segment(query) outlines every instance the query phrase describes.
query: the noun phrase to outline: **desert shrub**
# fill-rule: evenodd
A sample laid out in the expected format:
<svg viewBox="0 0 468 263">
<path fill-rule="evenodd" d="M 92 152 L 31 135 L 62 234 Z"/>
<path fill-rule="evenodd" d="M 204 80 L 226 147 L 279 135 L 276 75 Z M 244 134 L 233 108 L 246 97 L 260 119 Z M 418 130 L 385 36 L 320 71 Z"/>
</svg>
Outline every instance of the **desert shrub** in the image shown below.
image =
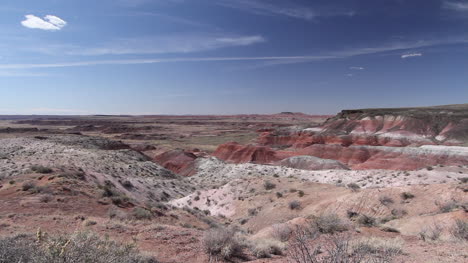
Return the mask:
<svg viewBox="0 0 468 263">
<path fill-rule="evenodd" d="M 443 231 L 443 227 L 437 224 L 433 224 L 432 226 L 428 226 L 422 229 L 419 233 L 420 238 L 424 241 L 434 241 L 439 239 Z"/>
<path fill-rule="evenodd" d="M 248 215 L 250 216 L 254 216 L 258 214 L 258 210 L 255 208 L 250 208 L 252 209 L 248 209 Z"/>
<path fill-rule="evenodd" d="M 392 216 L 396 218 L 400 218 L 406 215 L 407 215 L 407 211 L 404 209 L 392 209 L 391 212 Z"/>
<path fill-rule="evenodd" d="M 253 255 L 258 258 L 268 258 L 272 256 L 270 255 L 282 255 L 285 248 L 285 245 L 277 240 L 269 239 L 261 239 L 251 242 L 250 248 L 252 252 Z"/>
<path fill-rule="evenodd" d="M 134 185 L 130 182 L 132 181 L 126 180 L 124 181 L 120 184 L 123 184 L 121 185 L 128 189 L 130 189 L 134 187 Z"/>
<path fill-rule="evenodd" d="M 463 240 L 468 241 L 468 221 L 460 220 L 456 220 L 454 225 L 451 227 L 450 232 L 454 237 L 460 240 Z"/>
<path fill-rule="evenodd" d="M 97 222 L 92 220 L 85 220 L 83 223 L 84 226 L 92 226 L 97 224 Z"/>
<path fill-rule="evenodd" d="M 292 229 L 289 225 L 285 224 L 276 224 L 272 225 L 272 230 L 271 235 L 273 238 L 282 242 L 284 242 L 288 241 L 292 233 Z"/>
<path fill-rule="evenodd" d="M 358 191 L 360 188 L 360 186 L 358 184 L 354 183 L 350 183 L 346 186 L 354 192 Z"/>
<path fill-rule="evenodd" d="M 214 228 L 204 233 L 203 239 L 203 246 L 206 253 L 212 258 L 216 258 L 229 259 L 238 256 L 242 255 L 242 251 L 244 247 L 243 241 L 242 240 L 238 233 L 231 229 L 221 228 Z"/>
<path fill-rule="evenodd" d="M 449 201 L 449 202 L 441 204 L 439 204 L 439 208 L 440 212 L 445 213 L 451 212 L 459 207 L 459 204 L 457 202 L 453 201 Z"/>
<path fill-rule="evenodd" d="M 31 182 L 25 182 L 27 183 L 23 183 L 22 188 L 23 191 L 28 191 L 35 188 L 36 187 L 35 183 Z"/>
<path fill-rule="evenodd" d="M 283 196 L 284 195 L 280 192 L 276 192 L 276 197 L 278 198 L 282 198 Z"/>
<path fill-rule="evenodd" d="M 269 181 L 265 181 L 264 183 L 264 187 L 266 190 L 270 190 L 276 188 L 276 184 L 273 183 Z"/>
<path fill-rule="evenodd" d="M 342 232 L 348 230 L 348 225 L 335 213 L 327 213 L 319 216 L 315 218 L 312 222 L 312 226 L 317 228 L 317 230 L 321 233 L 328 234 L 332 234 L 336 232 Z"/>
<path fill-rule="evenodd" d="M 42 195 L 40 198 L 40 202 L 45 203 L 47 203 L 53 200 L 53 199 L 52 195 L 48 194 L 44 194 L 46 195 Z"/>
<path fill-rule="evenodd" d="M 301 208 L 301 204 L 300 201 L 294 200 L 290 202 L 289 203 L 288 205 L 291 210 L 299 210 Z"/>
<path fill-rule="evenodd" d="M 373 217 L 363 214 L 359 216 L 357 220 L 358 223 L 363 226 L 371 227 L 376 225 L 376 219 Z"/>
<path fill-rule="evenodd" d="M 402 249 L 404 242 L 401 238 L 389 239 L 384 239 L 373 237 L 369 238 L 358 239 L 352 243 L 352 251 L 355 253 L 360 253 L 376 255 L 398 255 L 402 253 Z"/>
<path fill-rule="evenodd" d="M 432 166 L 428 166 L 425 168 L 429 171 L 433 170 L 434 168 Z"/>
<path fill-rule="evenodd" d="M 31 236 L 23 235 L 7 238 L 0 239 L 0 262 L 4 263 L 11 262 L 46 263 L 67 263 L 71 262 L 80 263 L 86 263 L 90 262 L 97 263 L 106 263 L 110 262 L 117 263 L 157 263 L 154 259 L 148 258 L 144 256 L 132 245 L 117 243 L 108 239 L 104 240 L 97 235 L 83 232 L 75 233 L 69 236 L 53 236 L 43 235 L 39 231 L 36 239 Z"/>
<path fill-rule="evenodd" d="M 298 190 L 298 195 L 299 197 L 303 197 L 305 195 L 304 191 L 300 190 L 299 192 Z"/>
<path fill-rule="evenodd" d="M 40 165 L 35 165 L 31 167 L 31 170 L 37 173 L 46 174 L 52 173 L 54 171 L 51 168 L 42 166 Z"/>
<path fill-rule="evenodd" d="M 135 219 L 140 220 L 150 220 L 152 217 L 152 213 L 149 211 L 143 208 L 139 207 L 135 207 L 132 212 L 132 215 Z"/>
<path fill-rule="evenodd" d="M 468 183 L 468 177 L 464 177 L 462 178 L 457 178 L 463 183 Z"/>
<path fill-rule="evenodd" d="M 379 244 L 369 240 L 360 240 L 354 241 L 347 235 L 328 235 L 323 237 L 320 242 L 312 242 L 317 239 L 318 235 L 312 235 L 307 228 L 298 227 L 294 232 L 294 237 L 288 244 L 288 262 L 303 263 L 337 263 L 335 262 L 346 263 L 371 262 L 373 263 L 388 262 L 395 256 L 401 252 L 401 246 L 394 242 L 389 242 L 381 241 Z"/>
<path fill-rule="evenodd" d="M 387 196 L 382 196 L 378 198 L 380 199 L 379 200 L 381 204 L 387 206 L 394 203 L 394 200 L 391 198 Z"/>
<path fill-rule="evenodd" d="M 403 200 L 406 200 L 411 199 L 415 197 L 416 196 L 411 193 L 407 192 L 402 192 L 404 193 L 400 193 L 402 194 L 400 195 Z"/>
</svg>

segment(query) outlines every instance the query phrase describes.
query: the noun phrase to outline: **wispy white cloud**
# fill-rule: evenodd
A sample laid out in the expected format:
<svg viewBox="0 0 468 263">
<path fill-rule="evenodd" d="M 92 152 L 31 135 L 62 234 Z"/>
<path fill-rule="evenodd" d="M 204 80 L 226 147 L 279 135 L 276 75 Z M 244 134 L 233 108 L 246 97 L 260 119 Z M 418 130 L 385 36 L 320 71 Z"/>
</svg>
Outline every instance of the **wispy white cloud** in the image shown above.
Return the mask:
<svg viewBox="0 0 468 263">
<path fill-rule="evenodd" d="M 349 73 L 344 75 L 347 77 L 352 77 L 355 75 L 351 73 Z"/>
<path fill-rule="evenodd" d="M 444 1 L 442 7 L 443 5 L 443 8 L 456 11 L 460 11 L 464 12 L 468 11 L 468 2 L 462 2 L 448 1 Z"/>
<path fill-rule="evenodd" d="M 352 70 L 363 70 L 366 68 L 362 67 L 353 66 L 348 69 Z"/>
<path fill-rule="evenodd" d="M 60 30 L 67 25 L 67 22 L 60 18 L 56 16 L 50 15 L 45 16 L 44 19 L 41 18 L 34 15 L 25 15 L 26 20 L 21 21 L 21 24 L 25 27 L 33 29 L 38 29 L 51 31 L 55 31 Z"/>
<path fill-rule="evenodd" d="M 275 1 L 253 0 L 220 0 L 215 3 L 219 5 L 230 8 L 238 9 L 247 12 L 260 15 L 277 16 L 284 16 L 299 19 L 308 20 L 312 20 L 318 17 L 343 16 L 353 16 L 356 12 L 349 10 L 344 11 L 342 10 L 326 10 L 326 9 L 318 11 L 309 7 L 295 4 L 295 5 L 288 1 Z"/>
<path fill-rule="evenodd" d="M 189 62 L 208 62 L 231 61 L 253 61 L 262 62 L 263 64 L 254 65 L 249 68 L 255 68 L 286 64 L 292 64 L 335 59 L 343 59 L 358 56 L 385 53 L 437 45 L 464 43 L 468 43 L 468 40 L 460 39 L 456 40 L 436 41 L 420 41 L 413 43 L 399 43 L 377 47 L 369 47 L 352 49 L 337 51 L 314 55 L 288 56 L 268 56 L 246 57 L 188 57 L 160 59 L 136 59 L 114 60 L 102 60 L 55 63 L 31 64 L 0 64 L 0 68 L 5 70 L 14 69 L 52 68 L 73 67 L 93 66 L 102 65 L 121 65 L 144 64 L 166 63 Z M 422 56 L 422 53 L 408 53 L 401 56 L 403 58 Z M 244 67 L 248 70 L 249 66 Z"/>
<path fill-rule="evenodd" d="M 43 73 L 24 72 L 12 71 L 0 71 L 0 77 L 42 77 L 49 76 L 49 74 Z"/>
<path fill-rule="evenodd" d="M 404 59 L 414 57 L 420 57 L 424 54 L 420 53 L 409 53 L 401 55 L 401 58 Z"/>
<path fill-rule="evenodd" d="M 74 48 L 66 47 L 62 51 L 69 55 L 85 55 L 89 56 L 108 55 L 143 54 L 187 53 L 205 51 L 229 47 L 242 46 L 247 46 L 268 41 L 264 37 L 259 35 L 247 36 L 230 36 L 214 34 L 182 34 L 176 35 L 141 38 L 119 39 L 104 44 L 100 47 L 87 48 L 79 47 Z M 55 49 L 53 53 L 57 53 Z"/>
</svg>

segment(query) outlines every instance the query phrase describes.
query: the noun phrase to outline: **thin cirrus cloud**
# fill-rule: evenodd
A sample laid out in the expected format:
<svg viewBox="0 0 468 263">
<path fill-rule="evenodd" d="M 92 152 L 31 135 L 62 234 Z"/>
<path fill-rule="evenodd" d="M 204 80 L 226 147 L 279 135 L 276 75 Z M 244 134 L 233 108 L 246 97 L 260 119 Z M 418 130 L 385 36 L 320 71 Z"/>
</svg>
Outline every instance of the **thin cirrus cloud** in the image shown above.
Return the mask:
<svg viewBox="0 0 468 263">
<path fill-rule="evenodd" d="M 451 10 L 456 11 L 468 12 L 468 2 L 462 2 L 448 1 L 444 1 L 443 4 L 443 8 Z"/>
<path fill-rule="evenodd" d="M 21 24 L 25 27 L 33 29 L 39 29 L 49 31 L 56 31 L 60 30 L 67 25 L 67 22 L 60 18 L 56 16 L 51 15 L 47 15 L 43 18 L 38 17 L 34 15 L 25 15 L 26 20 L 21 21 Z"/>
<path fill-rule="evenodd" d="M 189 35 L 184 34 L 180 35 L 176 35 L 152 37 L 124 39 L 118 39 L 102 45 L 103 46 L 85 48 L 79 47 L 63 50 L 67 55 L 80 55 L 89 56 L 112 55 L 143 54 L 155 54 L 178 53 L 189 53 L 205 51 L 229 47 L 233 47 L 248 46 L 265 42 L 267 41 L 264 37 L 259 35 L 247 36 L 230 36 L 208 35 L 199 35 L 193 34 Z"/>
<path fill-rule="evenodd" d="M 297 5 L 292 5 L 290 2 L 284 1 L 275 1 L 253 0 L 220 0 L 215 4 L 226 7 L 241 10 L 252 14 L 272 16 L 282 16 L 305 20 L 313 20 L 319 17 L 344 16 L 354 16 L 356 12 L 348 10 L 316 10 L 305 6 Z M 283 4 L 286 2 L 287 5 Z"/>
<path fill-rule="evenodd" d="M 363 70 L 366 68 L 362 67 L 353 66 L 353 67 L 348 68 L 351 70 Z"/>
<path fill-rule="evenodd" d="M 424 54 L 420 53 L 406 53 L 408 54 L 404 54 L 400 57 L 403 59 L 405 59 L 415 57 L 420 57 Z"/>
</svg>

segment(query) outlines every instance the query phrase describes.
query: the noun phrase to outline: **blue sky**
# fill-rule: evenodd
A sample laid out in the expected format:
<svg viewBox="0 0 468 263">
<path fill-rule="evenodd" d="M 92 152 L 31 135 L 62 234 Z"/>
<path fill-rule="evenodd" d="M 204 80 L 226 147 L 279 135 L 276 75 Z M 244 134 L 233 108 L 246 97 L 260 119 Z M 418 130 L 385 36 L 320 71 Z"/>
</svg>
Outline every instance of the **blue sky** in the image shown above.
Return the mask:
<svg viewBox="0 0 468 263">
<path fill-rule="evenodd" d="M 468 0 L 316 0 L 98 0 L 1 0 L 0 12 L 0 114 L 206 114 L 273 113 L 291 111 L 319 114 L 332 114 L 346 108 L 417 106 L 468 103 Z"/>
</svg>

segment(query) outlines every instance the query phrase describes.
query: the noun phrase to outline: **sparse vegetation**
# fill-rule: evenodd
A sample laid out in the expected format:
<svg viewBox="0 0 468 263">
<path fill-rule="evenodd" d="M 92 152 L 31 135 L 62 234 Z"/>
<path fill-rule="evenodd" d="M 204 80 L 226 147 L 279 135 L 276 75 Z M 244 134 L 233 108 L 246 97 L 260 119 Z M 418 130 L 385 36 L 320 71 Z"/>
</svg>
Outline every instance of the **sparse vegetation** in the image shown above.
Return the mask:
<svg viewBox="0 0 468 263">
<path fill-rule="evenodd" d="M 273 183 L 269 181 L 265 181 L 264 184 L 265 191 L 266 190 L 270 190 L 276 188 L 276 184 Z"/>
<path fill-rule="evenodd" d="M 291 210 L 299 210 L 301 209 L 301 205 L 300 201 L 294 200 L 290 202 L 289 203 L 288 205 Z"/>
<path fill-rule="evenodd" d="M 258 258 L 268 258 L 272 256 L 270 255 L 282 255 L 285 248 L 285 244 L 282 243 L 277 240 L 269 239 L 257 239 L 259 240 L 252 241 L 250 246 L 253 255 Z"/>
<path fill-rule="evenodd" d="M 31 170 L 37 173 L 46 174 L 52 173 L 54 171 L 51 168 L 42 166 L 40 165 L 35 165 L 31 167 Z"/>
<path fill-rule="evenodd" d="M 411 193 L 407 192 L 402 192 L 404 193 L 400 193 L 402 194 L 400 195 L 403 200 L 404 200 L 412 199 L 416 196 Z"/>
<path fill-rule="evenodd" d="M 332 233 L 347 231 L 349 227 L 336 213 L 327 213 L 319 216 L 313 219 L 312 224 L 313 227 L 317 228 L 317 229 L 320 233 L 327 234 L 334 234 Z"/>
<path fill-rule="evenodd" d="M 132 215 L 135 219 L 140 220 L 150 220 L 152 217 L 152 213 L 149 211 L 143 208 L 139 207 L 135 207 L 132 212 Z"/>
<path fill-rule="evenodd" d="M 460 240 L 463 240 L 468 241 L 468 221 L 459 219 L 458 220 L 457 219 L 452 227 L 451 226 L 450 232 L 454 237 Z"/>
<path fill-rule="evenodd" d="M 358 184 L 354 183 L 350 183 L 346 186 L 354 192 L 357 192 L 360 188 L 360 186 Z"/>
<path fill-rule="evenodd" d="M 242 250 L 244 246 L 242 239 L 239 234 L 235 231 L 231 229 L 221 228 L 216 228 L 208 231 L 204 233 L 203 240 L 203 244 L 205 252 L 210 256 L 210 258 L 228 259 L 242 255 Z"/>
<path fill-rule="evenodd" d="M 386 206 L 390 205 L 394 203 L 394 200 L 391 198 L 387 196 L 383 196 L 379 197 L 379 200 L 381 204 Z"/>
<path fill-rule="evenodd" d="M 422 229 L 419 233 L 420 238 L 424 241 L 435 241 L 439 239 L 443 231 L 443 227 L 440 225 L 435 223 L 431 226 L 428 226 Z"/>
<path fill-rule="evenodd" d="M 110 240 L 103 240 L 94 234 L 81 232 L 68 236 L 48 236 L 39 231 L 36 238 L 26 235 L 19 235 L 14 237 L 4 238 L 0 239 L 0 262 L 17 262 L 40 263 L 66 263 L 70 262 L 83 263 L 93 262 L 94 263 L 107 263 L 111 262 L 128 263 L 158 263 L 154 259 L 144 256 L 132 245 L 126 244 L 120 244 Z"/>
<path fill-rule="evenodd" d="M 272 225 L 272 234 L 271 234 L 273 238 L 282 242 L 284 242 L 288 241 L 292 233 L 292 228 L 290 227 L 286 224 L 276 224 Z"/>
<path fill-rule="evenodd" d="M 376 225 L 376 219 L 373 217 L 363 214 L 362 214 L 358 217 L 357 222 L 358 223 L 363 226 L 371 227 Z"/>
<path fill-rule="evenodd" d="M 368 262 L 379 263 L 388 262 L 394 257 L 402 252 L 402 241 L 398 240 L 387 240 L 367 239 L 353 240 L 347 235 L 328 235 L 321 239 L 321 242 L 311 242 L 317 239 L 319 235 L 309 229 L 301 227 L 297 227 L 295 231 L 293 240 L 289 243 L 288 258 L 291 262 L 300 263 L 324 263 L 345 262 L 349 263 Z"/>
</svg>

